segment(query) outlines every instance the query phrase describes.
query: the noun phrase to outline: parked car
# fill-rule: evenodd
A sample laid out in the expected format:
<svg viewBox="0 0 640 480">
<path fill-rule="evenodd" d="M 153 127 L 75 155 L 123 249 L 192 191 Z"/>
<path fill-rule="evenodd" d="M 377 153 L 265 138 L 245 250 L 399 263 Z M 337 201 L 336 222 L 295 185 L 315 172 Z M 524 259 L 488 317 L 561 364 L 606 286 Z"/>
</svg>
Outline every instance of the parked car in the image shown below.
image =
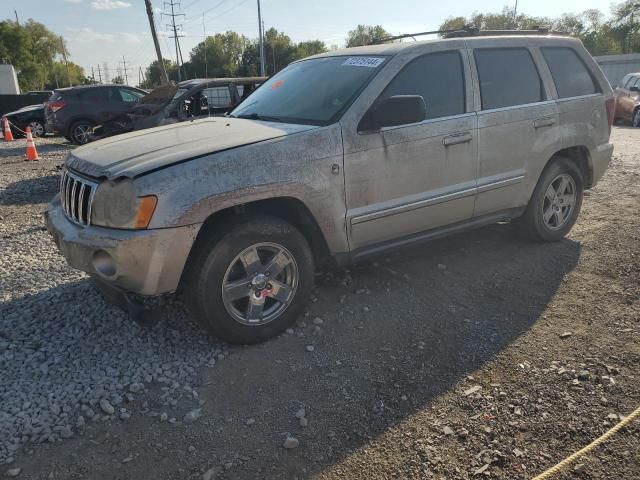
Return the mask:
<svg viewBox="0 0 640 480">
<path fill-rule="evenodd" d="M 315 266 L 329 256 L 342 265 L 382 251 L 510 219 L 537 242 L 559 241 L 570 231 L 580 212 L 584 190 L 593 187 L 605 172 L 614 149 L 609 140 L 615 105 L 612 89 L 592 57 L 577 39 L 546 35 L 479 36 L 361 47 L 330 52 L 294 62 L 269 80 L 225 118 L 213 117 L 126 134 L 74 150 L 65 162 L 60 194 L 50 204 L 45 222 L 70 266 L 88 272 L 103 291 L 128 308 L 135 318 L 142 309 L 135 295 L 152 296 L 181 290 L 194 317 L 211 332 L 231 342 L 252 343 L 271 337 L 286 329 L 303 310 L 312 288 Z"/>
<path fill-rule="evenodd" d="M 32 96 L 36 96 L 49 95 L 49 96 L 53 94 L 53 91 L 51 90 L 43 90 L 41 91 L 29 91 L 24 93 L 23 95 Z"/>
<path fill-rule="evenodd" d="M 45 122 L 44 106 L 41 104 L 35 105 L 27 106 L 13 112 L 8 113 L 2 116 L 7 118 L 11 124 L 12 132 L 14 136 L 21 136 L 28 126 L 29 128 L 30 126 L 33 136 L 40 137 L 45 134 Z"/>
<path fill-rule="evenodd" d="M 265 77 L 242 78 L 194 79 L 181 82 L 177 85 L 164 85 L 155 89 L 128 110 L 108 120 L 94 128 L 93 133 L 96 138 L 102 138 L 133 131 L 189 120 L 211 116 L 220 116 L 229 112 L 263 83 L 268 79 Z"/>
<path fill-rule="evenodd" d="M 615 121 L 630 124 L 635 127 L 640 127 L 640 73 L 631 73 L 624 76 L 620 84 L 614 88 L 614 92 L 616 100 L 616 104 Z"/>
<path fill-rule="evenodd" d="M 75 144 L 81 145 L 92 141 L 92 130 L 96 125 L 125 111 L 138 102 L 140 98 L 146 95 L 145 91 L 134 87 L 118 85 L 90 85 L 57 89 L 45 104 L 46 132 L 62 135 Z"/>
</svg>

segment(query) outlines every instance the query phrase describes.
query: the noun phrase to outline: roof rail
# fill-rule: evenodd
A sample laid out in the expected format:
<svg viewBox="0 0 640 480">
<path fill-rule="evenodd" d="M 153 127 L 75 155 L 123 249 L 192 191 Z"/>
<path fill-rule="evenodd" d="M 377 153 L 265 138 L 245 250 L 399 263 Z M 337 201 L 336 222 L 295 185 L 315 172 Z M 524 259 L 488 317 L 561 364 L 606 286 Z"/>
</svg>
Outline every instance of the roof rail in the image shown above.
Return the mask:
<svg viewBox="0 0 640 480">
<path fill-rule="evenodd" d="M 482 30 L 476 26 L 466 25 L 460 29 L 439 30 L 385 37 L 368 43 L 367 45 L 375 45 L 407 38 L 413 38 L 421 36 L 436 34 L 442 35 L 445 38 L 458 38 L 482 36 L 496 36 L 523 35 L 554 35 L 569 36 L 570 34 L 564 32 L 554 31 L 547 27 L 537 26 L 533 26 L 526 30 Z"/>
</svg>

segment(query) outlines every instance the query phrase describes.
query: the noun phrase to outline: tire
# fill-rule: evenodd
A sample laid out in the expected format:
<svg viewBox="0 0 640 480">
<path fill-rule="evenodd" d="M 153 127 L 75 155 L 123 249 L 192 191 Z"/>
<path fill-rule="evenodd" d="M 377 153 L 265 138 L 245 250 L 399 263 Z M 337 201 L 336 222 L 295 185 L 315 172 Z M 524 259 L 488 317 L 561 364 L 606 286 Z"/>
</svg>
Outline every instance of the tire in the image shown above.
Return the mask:
<svg viewBox="0 0 640 480">
<path fill-rule="evenodd" d="M 92 139 L 90 133 L 94 125 L 94 123 L 88 120 L 80 120 L 73 123 L 69 129 L 68 135 L 72 142 L 77 145 L 83 145 L 89 143 Z"/>
<path fill-rule="evenodd" d="M 31 130 L 33 137 L 43 137 L 45 134 L 45 127 L 44 122 L 38 119 L 32 119 L 27 122 L 27 127 L 28 125 L 31 129 Z"/>
<path fill-rule="evenodd" d="M 524 215 L 519 220 L 522 231 L 529 237 L 540 242 L 548 242 L 559 241 L 567 235 L 577 220 L 582 205 L 584 189 L 584 182 L 582 174 L 576 164 L 565 158 L 559 157 L 550 162 L 544 170 L 533 193 Z"/>
<path fill-rule="evenodd" d="M 215 335 L 231 343 L 251 344 L 263 341 L 280 333 L 293 323 L 306 304 L 312 288 L 314 275 L 314 259 L 307 240 L 297 229 L 285 221 L 272 217 L 252 216 L 234 224 L 226 232 L 220 233 L 211 229 L 198 239 L 188 263 L 183 284 L 183 292 L 189 310 L 201 326 Z M 268 269 L 272 259 L 278 259 L 277 264 Z M 274 278 L 274 269 L 280 271 Z"/>
<path fill-rule="evenodd" d="M 632 126 L 636 128 L 639 127 L 640 127 L 640 108 L 637 108 L 634 112 L 632 118 Z"/>
</svg>

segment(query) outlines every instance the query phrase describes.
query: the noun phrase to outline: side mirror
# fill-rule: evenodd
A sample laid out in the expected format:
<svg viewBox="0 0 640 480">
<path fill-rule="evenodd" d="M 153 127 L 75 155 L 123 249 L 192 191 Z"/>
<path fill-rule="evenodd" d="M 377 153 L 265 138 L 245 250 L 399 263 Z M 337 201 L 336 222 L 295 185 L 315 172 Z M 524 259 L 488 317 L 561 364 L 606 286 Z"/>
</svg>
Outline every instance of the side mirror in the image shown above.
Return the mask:
<svg viewBox="0 0 640 480">
<path fill-rule="evenodd" d="M 360 123 L 358 131 L 375 131 L 381 128 L 422 122 L 426 117 L 426 105 L 422 96 L 418 95 L 397 95 L 385 99 L 373 105 L 365 115 Z"/>
</svg>

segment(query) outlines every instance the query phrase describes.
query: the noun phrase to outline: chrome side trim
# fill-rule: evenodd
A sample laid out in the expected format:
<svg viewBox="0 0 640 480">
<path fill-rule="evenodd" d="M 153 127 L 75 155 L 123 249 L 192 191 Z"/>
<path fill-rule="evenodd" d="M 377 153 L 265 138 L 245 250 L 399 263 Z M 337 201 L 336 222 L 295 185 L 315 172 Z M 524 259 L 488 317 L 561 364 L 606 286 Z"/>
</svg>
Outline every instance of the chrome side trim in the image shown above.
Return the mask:
<svg viewBox="0 0 640 480">
<path fill-rule="evenodd" d="M 525 177 L 523 174 L 518 176 L 491 182 L 477 187 L 464 189 L 459 191 L 420 200 L 401 205 L 396 206 L 354 217 L 351 220 L 351 225 L 355 225 L 389 216 L 408 212 L 413 210 L 435 205 L 463 198 L 520 183 Z"/>
<path fill-rule="evenodd" d="M 397 214 L 403 213 L 417 209 L 462 198 L 476 194 L 476 187 L 467 189 L 421 200 L 370 213 L 352 218 L 351 223 L 353 225 Z"/>
</svg>

